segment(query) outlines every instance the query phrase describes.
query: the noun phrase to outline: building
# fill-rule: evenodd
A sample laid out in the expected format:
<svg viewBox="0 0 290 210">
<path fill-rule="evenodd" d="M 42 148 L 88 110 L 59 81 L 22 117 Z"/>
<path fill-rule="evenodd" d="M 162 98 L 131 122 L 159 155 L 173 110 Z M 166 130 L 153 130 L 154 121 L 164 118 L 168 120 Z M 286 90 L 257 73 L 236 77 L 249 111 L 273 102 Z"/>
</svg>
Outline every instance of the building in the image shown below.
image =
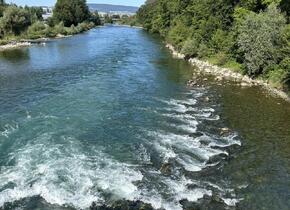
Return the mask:
<svg viewBox="0 0 290 210">
<path fill-rule="evenodd" d="M 52 17 L 53 13 L 53 7 L 43 6 L 41 7 L 43 11 L 43 15 L 42 15 L 44 20 L 46 20 L 50 17 Z"/>
</svg>

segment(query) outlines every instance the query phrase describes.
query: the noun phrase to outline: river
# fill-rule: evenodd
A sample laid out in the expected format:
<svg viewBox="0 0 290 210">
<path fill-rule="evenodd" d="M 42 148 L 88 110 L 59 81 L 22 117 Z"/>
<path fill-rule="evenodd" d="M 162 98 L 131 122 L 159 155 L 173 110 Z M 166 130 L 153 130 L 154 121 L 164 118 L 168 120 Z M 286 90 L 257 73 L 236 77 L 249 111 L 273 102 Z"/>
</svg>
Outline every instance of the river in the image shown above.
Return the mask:
<svg viewBox="0 0 290 210">
<path fill-rule="evenodd" d="M 204 209 L 290 210 L 290 104 L 274 97 L 258 87 L 250 87 L 242 88 L 228 82 L 222 84 L 207 76 L 200 76 L 200 85 L 190 88 L 185 85 L 195 70 L 184 61 L 174 59 L 159 38 L 138 29 L 123 27 L 106 26 L 72 37 L 26 48 L 0 52 L 0 209 L 88 209 L 93 201 L 98 205 L 109 205 L 119 200 L 141 201 L 150 204 L 156 209 L 177 210 L 197 208 Z"/>
</svg>

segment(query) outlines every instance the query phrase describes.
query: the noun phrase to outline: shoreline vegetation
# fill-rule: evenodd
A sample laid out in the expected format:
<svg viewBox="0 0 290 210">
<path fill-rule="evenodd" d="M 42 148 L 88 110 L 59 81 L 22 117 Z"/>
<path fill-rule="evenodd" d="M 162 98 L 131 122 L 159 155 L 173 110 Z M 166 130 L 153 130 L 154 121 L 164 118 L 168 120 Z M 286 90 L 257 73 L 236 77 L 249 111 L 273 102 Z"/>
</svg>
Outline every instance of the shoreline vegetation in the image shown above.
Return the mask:
<svg viewBox="0 0 290 210">
<path fill-rule="evenodd" d="M 44 12 L 41 7 L 21 7 L 14 4 L 7 4 L 3 1 L 0 1 L 0 51 L 17 48 L 30 46 L 34 43 L 43 43 L 49 40 L 63 38 L 84 32 L 102 24 L 98 12 L 90 12 L 85 0 L 57 0 L 54 8 L 53 15 L 46 20 L 44 20 L 42 16 Z"/>
<path fill-rule="evenodd" d="M 166 44 L 166 49 L 167 47 L 175 58 L 180 59 L 186 60 L 193 66 L 197 68 L 196 70 L 200 73 L 214 76 L 216 81 L 220 81 L 227 80 L 235 82 L 242 87 L 246 87 L 259 86 L 263 88 L 268 91 L 271 95 L 282 98 L 283 99 L 289 102 L 290 102 L 290 98 L 288 94 L 287 93 L 272 86 L 264 80 L 256 78 L 257 79 L 250 78 L 249 76 L 241 74 L 241 73 L 233 71 L 233 69 L 223 67 L 215 65 L 206 60 L 202 60 L 195 58 L 186 59 L 186 55 L 179 52 L 170 44 Z M 197 78 L 194 74 L 192 80 L 188 81 L 187 85 L 191 87 L 195 86 L 197 84 L 195 80 Z"/>
<path fill-rule="evenodd" d="M 218 80 L 228 79 L 241 81 L 241 86 L 251 86 L 256 85 L 264 87 L 271 92 L 289 101 L 290 79 L 290 1 L 286 0 L 252 0 L 234 1 L 212 0 L 201 1 L 199 0 L 185 1 L 173 0 L 149 0 L 137 11 L 137 22 L 142 25 L 144 29 L 152 33 L 160 35 L 165 41 L 175 56 L 187 60 L 205 73 L 210 73 L 216 75 Z"/>
</svg>

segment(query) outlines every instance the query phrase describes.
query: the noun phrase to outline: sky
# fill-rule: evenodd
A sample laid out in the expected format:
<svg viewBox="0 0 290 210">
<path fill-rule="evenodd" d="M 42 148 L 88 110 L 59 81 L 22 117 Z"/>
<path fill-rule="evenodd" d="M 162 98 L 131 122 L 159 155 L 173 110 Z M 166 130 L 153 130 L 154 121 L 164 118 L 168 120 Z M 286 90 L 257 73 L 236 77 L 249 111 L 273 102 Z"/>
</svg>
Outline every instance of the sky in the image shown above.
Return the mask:
<svg viewBox="0 0 290 210">
<path fill-rule="evenodd" d="M 52 6 L 55 4 L 56 0 L 6 0 L 7 3 L 14 3 L 18 5 L 22 5 L 37 6 Z M 87 0 L 88 3 L 97 3 L 114 4 L 121 5 L 136 6 L 140 6 L 146 1 L 144 0 Z"/>
</svg>

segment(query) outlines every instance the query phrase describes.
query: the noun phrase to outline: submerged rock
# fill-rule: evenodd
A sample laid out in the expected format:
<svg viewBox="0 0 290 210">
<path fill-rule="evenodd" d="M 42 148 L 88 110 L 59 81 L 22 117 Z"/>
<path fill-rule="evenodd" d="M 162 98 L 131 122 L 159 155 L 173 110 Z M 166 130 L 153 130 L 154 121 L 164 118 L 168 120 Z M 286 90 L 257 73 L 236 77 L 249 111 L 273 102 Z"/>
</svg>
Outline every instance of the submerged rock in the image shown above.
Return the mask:
<svg viewBox="0 0 290 210">
<path fill-rule="evenodd" d="M 187 83 L 187 86 L 192 87 L 197 86 L 197 82 L 193 80 L 189 80 Z"/>
<path fill-rule="evenodd" d="M 221 136 L 226 135 L 227 135 L 231 132 L 229 128 L 221 128 L 220 131 L 220 135 L 223 135 Z"/>
<path fill-rule="evenodd" d="M 213 196 L 206 195 L 201 199 L 198 200 L 198 202 L 191 202 L 185 199 L 180 201 L 180 203 L 182 206 L 184 210 L 221 210 L 230 209 L 225 203 L 219 196 L 214 194 Z"/>
<path fill-rule="evenodd" d="M 204 100 L 205 102 L 209 102 L 210 100 L 210 98 L 209 97 L 205 97 Z"/>
<path fill-rule="evenodd" d="M 171 174 L 172 172 L 172 167 L 170 163 L 165 163 L 161 166 L 160 171 L 161 173 L 166 174 Z"/>
</svg>

